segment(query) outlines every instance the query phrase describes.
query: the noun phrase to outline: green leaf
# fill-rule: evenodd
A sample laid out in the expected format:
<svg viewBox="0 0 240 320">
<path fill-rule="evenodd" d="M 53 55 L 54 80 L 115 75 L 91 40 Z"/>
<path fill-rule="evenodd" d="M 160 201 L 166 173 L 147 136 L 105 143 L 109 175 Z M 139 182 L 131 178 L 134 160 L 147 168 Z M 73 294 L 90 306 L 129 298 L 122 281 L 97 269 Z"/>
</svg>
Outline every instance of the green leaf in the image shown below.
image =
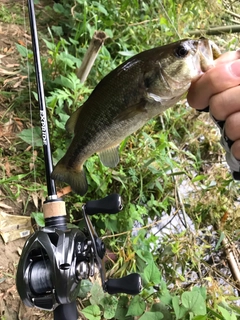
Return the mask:
<svg viewBox="0 0 240 320">
<path fill-rule="evenodd" d="M 190 291 L 192 292 L 184 292 L 181 297 L 182 305 L 190 311 L 191 311 L 195 314 L 193 315 L 205 315 L 206 313 L 206 304 L 200 292 L 194 291 Z"/>
<path fill-rule="evenodd" d="M 126 319 L 126 315 L 128 310 L 128 302 L 129 300 L 127 296 L 120 296 L 115 314 L 115 318 L 119 320 L 124 320 Z"/>
<path fill-rule="evenodd" d="M 144 311 L 146 306 L 145 302 L 142 298 L 141 296 L 137 295 L 131 300 L 127 314 L 127 316 L 129 315 L 136 316 L 140 316 Z"/>
<path fill-rule="evenodd" d="M 160 301 L 166 305 L 170 305 L 172 300 L 172 297 L 168 289 L 167 290 L 167 285 L 165 281 L 161 280 L 160 287 L 160 296 L 159 294 Z"/>
<path fill-rule="evenodd" d="M 150 251 L 144 250 L 145 251 L 138 249 L 140 250 L 136 250 L 136 254 L 144 261 L 147 263 L 151 263 L 153 259 L 153 257 Z"/>
<path fill-rule="evenodd" d="M 155 284 L 155 285 L 160 283 L 161 279 L 161 275 L 159 270 L 155 264 L 154 261 L 150 261 L 148 265 L 144 270 L 144 274 L 145 278 L 148 283 Z"/>
<path fill-rule="evenodd" d="M 63 35 L 63 30 L 61 26 L 52 26 L 51 28 L 55 33 L 56 35 L 61 36 Z"/>
<path fill-rule="evenodd" d="M 58 3 L 54 3 L 53 8 L 55 12 L 60 13 L 64 13 L 65 11 L 65 9 L 63 5 Z"/>
<path fill-rule="evenodd" d="M 41 129 L 40 127 L 36 127 L 28 129 L 23 129 L 18 135 L 18 137 L 22 139 L 22 140 L 30 145 L 33 145 L 37 147 L 42 146 L 42 142 Z"/>
<path fill-rule="evenodd" d="M 205 175 L 199 175 L 195 176 L 192 180 L 192 182 L 196 182 L 199 181 L 204 180 L 208 177 Z"/>
<path fill-rule="evenodd" d="M 91 296 L 90 301 L 92 305 L 97 304 L 95 305 L 99 305 L 101 300 L 104 298 L 104 293 L 102 288 L 98 283 L 94 283 L 94 284 L 91 289 Z"/>
<path fill-rule="evenodd" d="M 172 303 L 176 318 L 176 320 L 181 319 L 183 317 L 187 310 L 184 306 L 180 306 L 179 303 L 180 305 L 180 298 L 178 296 L 174 296 L 172 299 Z"/>
<path fill-rule="evenodd" d="M 207 298 L 207 291 L 205 287 L 195 287 L 197 286 L 193 287 L 192 291 L 196 291 L 200 293 L 205 301 Z"/>
<path fill-rule="evenodd" d="M 94 1 L 94 3 L 93 1 L 94 5 L 96 5 L 99 11 L 100 12 L 107 16 L 108 14 L 108 13 L 104 6 L 99 3 Z"/>
<path fill-rule="evenodd" d="M 100 308 L 96 305 L 92 305 L 88 306 L 81 311 L 86 318 L 90 320 L 100 320 L 101 318 L 101 312 Z"/>
<path fill-rule="evenodd" d="M 131 56 L 135 55 L 135 52 L 131 51 L 119 51 L 118 53 L 123 56 L 129 57 L 133 57 Z"/>
<path fill-rule="evenodd" d="M 85 279 L 81 281 L 80 289 L 79 290 L 78 296 L 82 299 L 86 298 L 88 293 L 90 292 L 92 286 L 92 282 L 87 279 Z"/>
<path fill-rule="evenodd" d="M 218 250 L 222 242 L 225 237 L 225 236 L 224 232 L 221 232 L 220 237 L 216 245 L 215 250 L 215 251 Z"/>
<path fill-rule="evenodd" d="M 48 49 L 54 52 L 56 48 L 56 47 L 55 43 L 50 42 L 45 39 L 42 40 L 45 42 L 45 43 Z"/>
<path fill-rule="evenodd" d="M 161 302 L 159 303 L 157 303 L 153 304 L 150 311 L 153 312 L 158 312 L 162 313 L 164 320 L 173 320 L 172 314 L 169 310 L 168 307 Z"/>
<path fill-rule="evenodd" d="M 16 44 L 17 49 L 21 56 L 25 58 L 26 57 L 28 56 L 28 49 L 26 47 L 19 44 Z"/>
<path fill-rule="evenodd" d="M 118 301 L 116 297 L 114 296 L 106 295 L 100 302 L 100 303 L 103 307 L 105 320 L 106 319 L 112 319 L 115 315 L 118 303 Z"/>
<path fill-rule="evenodd" d="M 32 216 L 35 220 L 38 226 L 43 227 L 45 226 L 45 222 L 44 215 L 42 212 L 34 212 L 31 214 L 31 218 Z"/>
<path fill-rule="evenodd" d="M 146 312 L 138 319 L 141 320 L 158 320 L 163 319 L 164 316 L 163 315 L 161 312 Z"/>
<path fill-rule="evenodd" d="M 237 320 L 237 318 L 235 314 L 234 313 L 230 313 L 229 311 L 224 308 L 220 306 L 217 307 L 218 309 L 221 313 L 225 320 Z"/>
</svg>

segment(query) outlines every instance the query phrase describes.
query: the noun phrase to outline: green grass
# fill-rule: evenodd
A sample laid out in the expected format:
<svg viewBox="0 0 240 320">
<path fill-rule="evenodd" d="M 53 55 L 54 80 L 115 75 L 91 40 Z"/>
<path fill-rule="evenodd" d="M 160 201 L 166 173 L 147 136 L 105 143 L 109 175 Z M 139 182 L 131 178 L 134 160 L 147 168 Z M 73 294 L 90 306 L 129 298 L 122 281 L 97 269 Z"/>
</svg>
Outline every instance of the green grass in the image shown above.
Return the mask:
<svg viewBox="0 0 240 320">
<path fill-rule="evenodd" d="M 11 24 L 23 25 L 24 23 L 24 19 L 27 17 L 24 17 L 24 12 L 22 6 L 22 2 L 16 3 L 15 4 L 13 0 L 13 3 L 6 5 L 8 4 L 1 4 L 0 7 L 0 22 Z"/>
<path fill-rule="evenodd" d="M 184 288 L 181 284 L 185 276 L 184 272 L 199 272 L 199 268 L 204 262 L 204 254 L 212 245 L 206 241 L 199 249 L 197 232 L 206 231 L 208 226 L 220 220 L 226 209 L 234 211 L 234 198 L 237 193 L 237 186 L 218 161 L 224 159 L 215 135 L 211 134 L 215 128 L 206 116 L 197 116 L 195 112 L 179 104 L 176 108 L 166 111 L 161 120 L 159 117 L 151 121 L 141 130 L 127 138 L 120 145 L 121 161 L 117 168 L 109 169 L 102 166 L 97 155 L 92 156 L 86 163 L 89 186 L 89 193 L 84 198 L 72 193 L 65 198 L 68 215 L 77 220 L 81 217 L 80 207 L 84 201 L 103 197 L 107 194 L 117 192 L 122 195 L 124 202 L 124 210 L 117 215 L 103 215 L 93 217 L 95 228 L 105 239 L 107 246 L 117 255 L 117 260 L 109 269 L 114 268 L 115 274 L 122 275 L 126 274 L 131 270 L 136 270 L 145 276 L 144 289 L 139 299 L 142 304 L 146 304 L 150 311 L 156 300 L 164 301 L 169 316 L 176 313 L 178 307 L 183 309 L 180 299 L 184 299 Z M 54 161 L 58 160 L 64 153 L 71 137 L 67 134 L 64 126 L 69 113 L 79 107 L 102 77 L 126 59 L 129 52 L 136 53 L 158 45 L 178 39 L 173 26 L 177 27 L 181 36 L 186 36 L 187 30 L 198 27 L 200 23 L 208 25 L 210 19 L 214 17 L 205 0 L 193 5 L 189 2 L 163 1 L 170 20 L 166 17 L 157 1 L 131 1 L 111 2 L 104 0 L 98 2 L 76 1 L 74 8 L 71 1 L 63 0 L 47 10 L 53 12 L 57 19 L 50 21 L 50 29 L 41 29 L 44 47 L 41 46 L 44 84 L 48 109 L 50 135 Z M 17 137 L 9 151 L 2 150 L 2 153 L 15 168 L 10 178 L 6 175 L 1 177 L 0 184 L 8 197 L 15 201 L 23 191 L 28 193 L 27 203 L 42 189 L 46 194 L 45 172 L 41 146 L 34 146 L 38 156 L 35 160 L 36 174 L 29 172 L 29 164 L 32 163 L 31 126 L 35 127 L 33 134 L 38 136 L 39 114 L 34 81 L 32 52 L 23 47 L 17 46 L 21 56 L 22 74 L 26 76 L 26 63 L 30 65 L 33 123 L 29 123 L 29 94 L 27 80 L 21 92 L 4 92 L 3 95 L 10 105 L 9 110 L 23 120 L 26 131 Z M 159 233 L 154 235 L 149 224 L 149 217 L 155 222 L 160 221 L 165 214 L 171 215 L 172 209 L 182 210 L 176 192 L 181 182 L 187 180 L 193 192 L 184 201 L 185 209 L 196 227 L 196 233 L 191 233 L 187 228 L 180 234 L 175 233 L 167 235 L 159 242 Z M 111 37 L 101 51 L 87 81 L 83 86 L 75 77 L 75 68 L 80 63 L 95 29 L 105 30 Z M 216 285 L 216 289 L 214 293 L 205 281 L 208 296 L 202 291 L 200 296 L 197 291 L 190 291 L 192 296 L 198 296 L 203 307 L 209 306 L 217 313 L 218 295 L 222 296 L 231 305 L 220 286 Z M 0 20 L 9 23 L 16 20 L 19 6 L 14 4 L 11 8 L 1 5 Z M 230 235 L 235 229 L 234 222 L 239 213 L 235 213 L 226 227 Z M 102 314 L 110 302 L 104 302 L 97 310 Z M 189 286 L 202 287 L 202 279 L 198 279 Z M 137 222 L 140 229 L 134 237 L 131 231 Z M 209 281 L 214 281 L 211 267 L 208 268 Z M 124 304 L 134 304 L 134 300 L 128 297 Z M 174 287 L 171 292 L 166 288 L 170 284 Z M 180 318 L 189 320 L 189 313 Z M 177 274 L 180 267 L 183 271 L 183 275 Z M 156 271 L 156 280 L 152 271 Z M 133 317 L 136 310 L 132 309 Z"/>
</svg>

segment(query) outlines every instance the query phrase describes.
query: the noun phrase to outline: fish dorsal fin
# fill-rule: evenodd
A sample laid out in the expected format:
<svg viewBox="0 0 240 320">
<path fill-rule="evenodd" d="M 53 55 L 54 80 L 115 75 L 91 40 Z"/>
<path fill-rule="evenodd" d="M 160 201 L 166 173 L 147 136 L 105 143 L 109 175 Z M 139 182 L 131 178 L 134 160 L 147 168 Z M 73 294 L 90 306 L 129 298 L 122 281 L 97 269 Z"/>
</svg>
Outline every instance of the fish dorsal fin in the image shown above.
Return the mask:
<svg viewBox="0 0 240 320">
<path fill-rule="evenodd" d="M 81 109 L 81 107 L 76 110 L 76 111 L 72 113 L 70 117 L 67 121 L 65 126 L 66 130 L 70 133 L 74 133 L 74 130 L 80 113 Z"/>
<path fill-rule="evenodd" d="M 99 156 L 101 161 L 104 166 L 109 167 L 111 168 L 116 167 L 119 162 L 119 157 L 118 146 L 115 146 L 104 150 L 100 152 L 99 151 Z"/>
</svg>

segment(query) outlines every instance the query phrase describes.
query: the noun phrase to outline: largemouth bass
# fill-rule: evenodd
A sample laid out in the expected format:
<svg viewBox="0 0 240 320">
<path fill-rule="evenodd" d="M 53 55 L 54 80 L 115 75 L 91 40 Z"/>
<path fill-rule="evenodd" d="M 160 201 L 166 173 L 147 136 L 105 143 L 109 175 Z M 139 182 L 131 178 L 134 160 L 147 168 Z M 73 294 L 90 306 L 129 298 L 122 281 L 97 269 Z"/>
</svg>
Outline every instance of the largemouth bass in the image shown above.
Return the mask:
<svg viewBox="0 0 240 320">
<path fill-rule="evenodd" d="M 108 167 L 115 167 L 119 161 L 118 147 L 121 141 L 140 128 L 149 120 L 175 104 L 188 90 L 192 81 L 196 80 L 205 72 L 214 65 L 214 59 L 220 55 L 218 48 L 209 40 L 203 38 L 198 40 L 187 39 L 145 51 L 134 56 L 119 66 L 102 79 L 93 91 L 86 102 L 72 114 L 66 124 L 67 130 L 75 134 L 65 155 L 57 164 L 52 173 L 52 178 L 68 183 L 75 192 L 81 195 L 86 193 L 88 187 L 83 165 L 88 158 L 95 153 L 99 153 L 101 162 Z"/>
</svg>

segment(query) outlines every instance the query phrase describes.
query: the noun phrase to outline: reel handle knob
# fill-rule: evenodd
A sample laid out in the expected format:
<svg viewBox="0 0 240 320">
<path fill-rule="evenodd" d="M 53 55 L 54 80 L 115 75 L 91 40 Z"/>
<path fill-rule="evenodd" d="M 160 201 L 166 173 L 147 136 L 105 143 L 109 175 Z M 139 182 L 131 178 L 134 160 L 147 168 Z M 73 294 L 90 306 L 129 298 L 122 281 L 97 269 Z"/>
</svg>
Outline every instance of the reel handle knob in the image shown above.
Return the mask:
<svg viewBox="0 0 240 320">
<path fill-rule="evenodd" d="M 73 303 L 59 305 L 54 311 L 54 320 L 74 320 L 78 319 L 78 315 L 77 310 L 76 301 L 71 302 Z"/>
<path fill-rule="evenodd" d="M 119 194 L 111 194 L 106 197 L 98 200 L 88 201 L 84 206 L 85 213 L 88 215 L 92 215 L 100 213 L 106 213 L 113 214 L 117 213 L 122 210 L 123 207 L 121 202 L 121 198 Z"/>
<path fill-rule="evenodd" d="M 132 295 L 136 295 L 140 293 L 142 288 L 142 284 L 140 275 L 136 273 L 133 273 L 129 275 L 122 278 L 116 279 L 108 279 L 105 283 L 105 291 L 109 293 L 109 294 L 124 293 Z"/>
</svg>

